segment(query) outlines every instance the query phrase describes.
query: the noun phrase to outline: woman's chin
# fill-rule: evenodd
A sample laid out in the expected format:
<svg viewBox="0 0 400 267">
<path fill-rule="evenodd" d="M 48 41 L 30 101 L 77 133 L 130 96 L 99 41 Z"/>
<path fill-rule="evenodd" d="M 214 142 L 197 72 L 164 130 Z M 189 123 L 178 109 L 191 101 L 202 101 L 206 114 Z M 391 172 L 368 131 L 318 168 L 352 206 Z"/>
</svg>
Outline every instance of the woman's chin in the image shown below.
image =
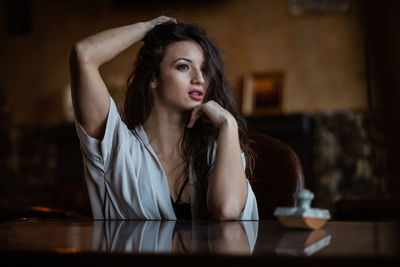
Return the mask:
<svg viewBox="0 0 400 267">
<path fill-rule="evenodd" d="M 191 103 L 190 105 L 186 105 L 184 108 L 184 110 L 185 112 L 190 111 L 191 111 L 197 106 L 201 104 L 201 102 L 196 102 L 198 103 Z"/>
</svg>

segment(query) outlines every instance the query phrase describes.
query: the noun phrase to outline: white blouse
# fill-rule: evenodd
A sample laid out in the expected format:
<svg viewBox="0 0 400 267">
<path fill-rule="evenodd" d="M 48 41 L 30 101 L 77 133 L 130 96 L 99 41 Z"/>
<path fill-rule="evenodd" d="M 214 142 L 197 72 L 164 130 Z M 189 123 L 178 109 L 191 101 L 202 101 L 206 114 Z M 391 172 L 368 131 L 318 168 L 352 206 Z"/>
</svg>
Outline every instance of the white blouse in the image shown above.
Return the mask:
<svg viewBox="0 0 400 267">
<path fill-rule="evenodd" d="M 150 145 L 146 134 L 142 126 L 136 128 L 139 138 L 137 138 L 121 119 L 114 101 L 110 97 L 110 107 L 104 136 L 102 142 L 88 135 L 77 121 L 76 127 L 80 142 L 83 156 L 86 180 L 94 219 L 134 219 L 157 220 L 177 220 L 172 206 L 167 178 L 162 166 L 156 154 Z M 190 195 L 192 215 L 192 219 L 201 219 L 200 204 L 201 195 L 200 184 L 195 174 L 190 169 L 189 174 Z M 256 199 L 248 181 L 248 193 L 245 207 L 237 220 L 258 220 L 258 212 Z M 242 152 L 243 163 L 245 167 L 245 158 Z M 214 161 L 215 153 L 214 149 L 212 161 Z"/>
</svg>

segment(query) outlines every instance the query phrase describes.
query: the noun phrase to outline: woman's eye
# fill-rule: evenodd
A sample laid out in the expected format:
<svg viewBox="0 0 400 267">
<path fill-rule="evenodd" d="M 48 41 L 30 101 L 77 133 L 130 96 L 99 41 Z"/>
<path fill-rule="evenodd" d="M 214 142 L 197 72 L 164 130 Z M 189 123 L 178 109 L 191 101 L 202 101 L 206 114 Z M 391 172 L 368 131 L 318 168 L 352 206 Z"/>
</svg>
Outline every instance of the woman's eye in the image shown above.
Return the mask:
<svg viewBox="0 0 400 267">
<path fill-rule="evenodd" d="M 179 65 L 178 65 L 177 69 L 180 70 L 189 70 L 189 66 L 186 64 L 181 64 Z"/>
</svg>

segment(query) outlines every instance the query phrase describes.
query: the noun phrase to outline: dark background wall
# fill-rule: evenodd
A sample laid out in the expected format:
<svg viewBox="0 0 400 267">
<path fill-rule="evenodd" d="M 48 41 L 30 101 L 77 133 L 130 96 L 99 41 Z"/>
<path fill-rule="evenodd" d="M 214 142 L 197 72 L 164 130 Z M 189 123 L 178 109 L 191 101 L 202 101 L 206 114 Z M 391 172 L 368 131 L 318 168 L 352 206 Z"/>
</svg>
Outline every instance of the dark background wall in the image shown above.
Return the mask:
<svg viewBox="0 0 400 267">
<path fill-rule="evenodd" d="M 363 29 L 359 19 L 360 15 L 358 1 L 351 1 L 352 5 L 350 10 L 344 14 L 330 14 L 294 16 L 289 13 L 289 2 L 285 0 L 273 0 L 159 1 L 74 0 L 70 1 L 32 0 L 3 0 L 1 4 L 0 35 L 0 85 L 9 92 L 13 111 L 10 119 L 16 123 L 54 124 L 70 120 L 68 97 L 69 91 L 68 57 L 70 49 L 76 41 L 96 32 L 112 27 L 150 19 L 161 14 L 167 14 L 185 21 L 201 24 L 222 50 L 227 66 L 229 78 L 240 103 L 243 75 L 250 73 L 260 73 L 281 70 L 284 74 L 283 110 L 290 113 L 329 110 L 362 109 L 368 107 L 368 98 L 366 82 L 365 46 Z M 102 68 L 102 74 L 114 96 L 118 96 L 122 92 L 133 61 L 140 45 L 136 45 L 126 51 Z"/>
</svg>

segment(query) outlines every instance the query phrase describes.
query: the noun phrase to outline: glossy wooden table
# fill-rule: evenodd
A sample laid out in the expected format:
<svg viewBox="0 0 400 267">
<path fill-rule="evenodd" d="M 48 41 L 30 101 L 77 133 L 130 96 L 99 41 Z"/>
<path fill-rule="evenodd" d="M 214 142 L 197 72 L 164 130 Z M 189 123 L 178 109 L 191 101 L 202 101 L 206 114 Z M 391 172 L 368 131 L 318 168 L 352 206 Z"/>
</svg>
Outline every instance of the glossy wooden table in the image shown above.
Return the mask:
<svg viewBox="0 0 400 267">
<path fill-rule="evenodd" d="M 268 262 L 271 266 L 298 265 L 313 265 L 336 266 L 343 263 L 352 264 L 364 264 L 380 266 L 398 265 L 398 246 L 396 242 L 396 224 L 389 222 L 328 222 L 323 229 L 311 231 L 285 229 L 275 221 L 208 222 L 174 221 L 48 221 L 28 220 L 26 221 L 10 221 L 0 223 L 0 266 L 23 265 L 50 265 L 55 266 L 98 265 L 102 266 L 115 265 L 145 266 L 156 265 L 168 266 L 187 265 L 193 266 L 216 265 L 240 265 L 265 266 Z"/>
</svg>

